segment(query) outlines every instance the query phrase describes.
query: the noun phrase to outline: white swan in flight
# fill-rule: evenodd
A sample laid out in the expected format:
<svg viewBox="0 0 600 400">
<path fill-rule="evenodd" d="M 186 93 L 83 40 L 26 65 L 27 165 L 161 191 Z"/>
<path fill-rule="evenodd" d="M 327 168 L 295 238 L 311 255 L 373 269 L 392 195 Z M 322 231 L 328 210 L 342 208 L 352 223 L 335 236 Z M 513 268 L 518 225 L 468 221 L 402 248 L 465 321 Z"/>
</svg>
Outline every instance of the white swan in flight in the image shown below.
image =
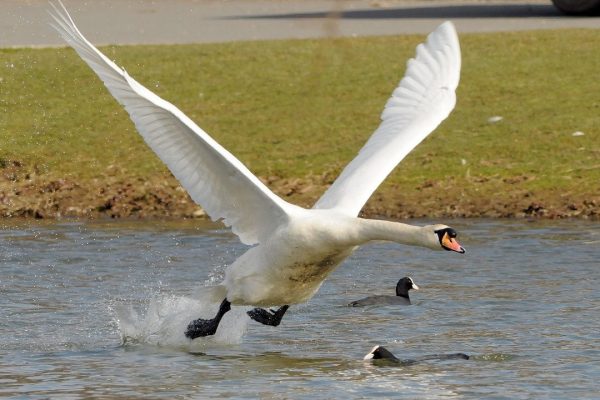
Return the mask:
<svg viewBox="0 0 600 400">
<path fill-rule="evenodd" d="M 214 334 L 223 315 L 234 305 L 248 305 L 260 307 L 281 306 L 276 310 L 255 308 L 247 313 L 251 318 L 263 324 L 277 326 L 289 305 L 307 301 L 315 294 L 326 277 L 360 245 L 372 240 L 383 240 L 461 253 L 465 251 L 456 240 L 456 231 L 445 225 L 430 225 L 421 227 L 388 221 L 358 218 L 358 213 L 371 195 L 385 178 L 402 159 L 447 117 L 455 105 L 455 90 L 459 81 L 461 60 L 458 38 L 452 22 L 445 22 L 429 35 L 426 42 L 417 47 L 416 58 L 409 60 L 405 76 L 388 101 L 381 116 L 382 122 L 358 154 L 311 209 L 306 209 L 290 204 L 273 193 L 236 158 L 172 104 L 162 99 L 140 84 L 104 55 L 81 34 L 63 5 L 58 0 L 59 6 L 53 4 L 55 27 L 66 41 L 97 74 L 117 101 L 124 106 L 145 141 L 167 166 L 196 203 L 202 206 L 212 220 L 222 220 L 250 248 L 226 269 L 225 276 L 217 291 L 223 300 L 216 316 L 211 319 L 197 319 L 190 323 L 185 333 L 190 339 Z"/>
</svg>

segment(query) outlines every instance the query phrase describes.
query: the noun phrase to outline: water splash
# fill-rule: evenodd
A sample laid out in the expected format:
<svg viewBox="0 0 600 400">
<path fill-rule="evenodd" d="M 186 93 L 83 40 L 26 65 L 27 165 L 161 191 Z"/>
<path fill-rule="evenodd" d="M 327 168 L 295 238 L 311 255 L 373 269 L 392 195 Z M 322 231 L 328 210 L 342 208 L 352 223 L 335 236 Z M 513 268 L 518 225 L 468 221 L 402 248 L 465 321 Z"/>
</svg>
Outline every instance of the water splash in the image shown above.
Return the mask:
<svg viewBox="0 0 600 400">
<path fill-rule="evenodd" d="M 140 343 L 171 347 L 181 347 L 193 351 L 200 351 L 212 345 L 233 344 L 240 343 L 247 329 L 249 318 L 246 313 L 249 307 L 233 307 L 223 318 L 215 335 L 204 338 L 198 338 L 193 341 L 184 336 L 184 332 L 191 321 L 198 318 L 212 318 L 217 312 L 220 303 L 222 299 L 216 300 L 214 287 L 210 288 L 199 289 L 193 296 L 182 296 L 164 295 L 151 298 L 145 309 L 140 312 L 130 304 L 118 304 L 113 307 L 117 326 L 123 344 Z"/>
</svg>

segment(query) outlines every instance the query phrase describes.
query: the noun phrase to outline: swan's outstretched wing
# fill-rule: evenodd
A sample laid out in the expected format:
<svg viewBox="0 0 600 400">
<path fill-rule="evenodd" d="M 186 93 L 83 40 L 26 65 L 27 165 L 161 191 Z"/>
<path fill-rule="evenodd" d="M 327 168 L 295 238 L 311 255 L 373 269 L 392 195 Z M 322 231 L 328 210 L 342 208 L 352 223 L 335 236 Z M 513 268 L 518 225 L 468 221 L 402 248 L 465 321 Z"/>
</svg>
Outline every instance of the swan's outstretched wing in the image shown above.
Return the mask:
<svg viewBox="0 0 600 400">
<path fill-rule="evenodd" d="M 447 117 L 455 105 L 455 90 L 459 81 L 461 59 L 458 38 L 452 22 L 445 22 L 428 36 L 426 43 L 418 45 L 415 59 L 409 60 L 405 76 L 388 101 L 381 116 L 382 121 L 380 125 L 358 154 L 346 167 L 338 178 L 318 201 L 313 208 L 326 209 L 334 209 L 349 215 L 357 215 L 368 199 L 384 179 L 401 160 Z"/>
<path fill-rule="evenodd" d="M 243 243 L 250 244 L 258 243 L 276 227 L 287 215 L 286 210 L 293 206 L 275 195 L 237 159 L 200 128 L 177 108 L 148 90 L 119 68 L 96 48 L 80 33 L 65 8 L 59 0 L 60 8 L 52 4 L 55 11 L 52 15 L 56 22 L 55 28 L 102 80 L 110 92 L 125 108 L 146 142 L 168 167 L 196 203 L 200 204 L 213 219 L 222 219 L 240 238 Z"/>
</svg>

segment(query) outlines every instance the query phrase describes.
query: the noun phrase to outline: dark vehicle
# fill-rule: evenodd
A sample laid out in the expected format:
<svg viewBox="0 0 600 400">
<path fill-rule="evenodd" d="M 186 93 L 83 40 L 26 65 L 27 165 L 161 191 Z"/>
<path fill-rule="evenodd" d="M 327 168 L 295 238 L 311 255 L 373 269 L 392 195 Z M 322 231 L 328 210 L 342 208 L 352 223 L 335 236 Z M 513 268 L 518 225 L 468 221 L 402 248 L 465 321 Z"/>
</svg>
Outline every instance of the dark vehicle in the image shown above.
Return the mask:
<svg viewBox="0 0 600 400">
<path fill-rule="evenodd" d="M 576 15 L 587 15 L 600 14 L 600 0 L 552 0 L 553 3 L 558 9 L 567 14 Z"/>
</svg>

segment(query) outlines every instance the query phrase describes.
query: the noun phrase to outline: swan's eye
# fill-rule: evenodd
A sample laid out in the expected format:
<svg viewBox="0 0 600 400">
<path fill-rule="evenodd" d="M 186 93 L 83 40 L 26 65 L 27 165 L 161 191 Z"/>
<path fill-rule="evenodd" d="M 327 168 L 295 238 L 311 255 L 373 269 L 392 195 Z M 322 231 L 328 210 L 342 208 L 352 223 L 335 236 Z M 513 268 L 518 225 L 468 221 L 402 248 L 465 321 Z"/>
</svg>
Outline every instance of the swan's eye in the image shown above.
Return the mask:
<svg viewBox="0 0 600 400">
<path fill-rule="evenodd" d="M 455 238 L 457 237 L 457 233 L 454 229 L 450 228 L 439 229 L 433 232 L 438 236 L 440 243 L 441 243 L 445 235 L 447 235 L 449 239 L 450 238 Z"/>
</svg>

